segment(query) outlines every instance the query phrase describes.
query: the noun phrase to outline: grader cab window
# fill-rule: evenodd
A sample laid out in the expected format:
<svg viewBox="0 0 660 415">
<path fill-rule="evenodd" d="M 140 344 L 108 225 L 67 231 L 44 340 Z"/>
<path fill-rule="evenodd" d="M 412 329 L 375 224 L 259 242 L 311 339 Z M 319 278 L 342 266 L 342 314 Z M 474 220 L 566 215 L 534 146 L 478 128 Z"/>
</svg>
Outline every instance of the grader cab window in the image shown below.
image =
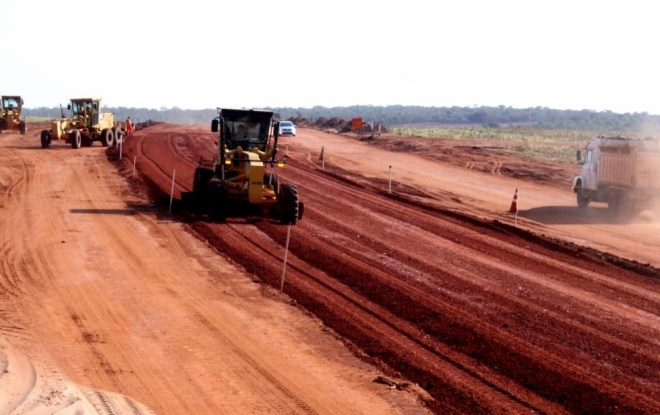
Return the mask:
<svg viewBox="0 0 660 415">
<path fill-rule="evenodd" d="M 72 104 L 72 112 L 74 116 L 93 115 L 96 111 L 96 107 L 97 107 L 96 103 L 89 101 L 73 101 Z"/>
<path fill-rule="evenodd" d="M 245 150 L 255 147 L 263 151 L 265 148 L 268 138 L 268 132 L 270 119 L 259 119 L 255 117 L 243 116 L 230 119 L 226 119 L 226 128 L 225 135 L 229 142 L 228 144 L 230 148 L 234 148 L 241 147 Z"/>
<path fill-rule="evenodd" d="M 4 98 L 3 101 L 3 108 L 6 109 L 15 109 L 19 107 L 19 103 L 17 99 L 15 98 Z"/>
</svg>

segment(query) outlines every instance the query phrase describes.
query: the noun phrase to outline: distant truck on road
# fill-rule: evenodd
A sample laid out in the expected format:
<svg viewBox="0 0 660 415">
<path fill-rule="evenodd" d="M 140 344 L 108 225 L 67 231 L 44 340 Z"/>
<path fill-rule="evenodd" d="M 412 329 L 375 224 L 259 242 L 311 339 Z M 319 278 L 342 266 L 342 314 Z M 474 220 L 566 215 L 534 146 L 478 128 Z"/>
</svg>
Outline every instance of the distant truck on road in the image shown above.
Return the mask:
<svg viewBox="0 0 660 415">
<path fill-rule="evenodd" d="M 623 218 L 631 218 L 642 211 L 649 209 L 657 210 L 660 205 L 660 140 L 651 138 L 632 138 L 618 136 L 614 137 L 596 136 L 587 146 L 583 161 L 581 157 L 581 151 L 577 151 L 577 160 L 583 162 L 581 174 L 574 179 L 573 190 L 577 197 L 577 206 L 585 209 L 590 202 L 606 202 L 609 208 L 614 214 Z"/>
</svg>

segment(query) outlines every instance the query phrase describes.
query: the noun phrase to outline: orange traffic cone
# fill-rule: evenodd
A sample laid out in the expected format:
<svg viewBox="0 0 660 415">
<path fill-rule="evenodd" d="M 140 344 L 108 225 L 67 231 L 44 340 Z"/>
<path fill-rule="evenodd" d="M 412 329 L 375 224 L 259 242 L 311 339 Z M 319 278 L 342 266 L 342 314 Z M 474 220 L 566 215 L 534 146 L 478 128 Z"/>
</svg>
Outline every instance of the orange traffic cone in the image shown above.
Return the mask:
<svg viewBox="0 0 660 415">
<path fill-rule="evenodd" d="M 518 202 L 518 189 L 516 189 L 514 194 L 512 202 L 509 211 L 512 213 L 517 213 L 518 211 L 517 200 Z"/>
</svg>

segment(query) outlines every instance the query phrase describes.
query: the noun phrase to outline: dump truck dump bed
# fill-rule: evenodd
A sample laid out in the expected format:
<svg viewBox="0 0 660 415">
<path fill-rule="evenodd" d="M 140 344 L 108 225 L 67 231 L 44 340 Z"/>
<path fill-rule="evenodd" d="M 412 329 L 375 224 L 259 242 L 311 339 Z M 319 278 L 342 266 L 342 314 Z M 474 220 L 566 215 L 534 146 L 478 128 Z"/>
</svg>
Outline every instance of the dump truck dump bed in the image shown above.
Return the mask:
<svg viewBox="0 0 660 415">
<path fill-rule="evenodd" d="M 604 184 L 629 189 L 655 189 L 660 190 L 660 147 L 657 140 L 648 139 L 644 140 L 601 139 L 601 150 L 599 160 L 599 181 Z"/>
</svg>

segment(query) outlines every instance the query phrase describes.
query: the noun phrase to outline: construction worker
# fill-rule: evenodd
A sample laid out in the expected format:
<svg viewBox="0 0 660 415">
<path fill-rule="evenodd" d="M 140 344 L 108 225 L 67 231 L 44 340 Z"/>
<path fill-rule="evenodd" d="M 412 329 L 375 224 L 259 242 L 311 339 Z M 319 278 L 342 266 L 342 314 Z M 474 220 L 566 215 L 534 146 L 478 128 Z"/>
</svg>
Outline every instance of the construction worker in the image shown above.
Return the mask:
<svg viewBox="0 0 660 415">
<path fill-rule="evenodd" d="M 126 130 L 127 135 L 132 135 L 134 131 L 134 128 L 130 118 L 129 116 L 126 120 L 125 124 Z"/>
</svg>

